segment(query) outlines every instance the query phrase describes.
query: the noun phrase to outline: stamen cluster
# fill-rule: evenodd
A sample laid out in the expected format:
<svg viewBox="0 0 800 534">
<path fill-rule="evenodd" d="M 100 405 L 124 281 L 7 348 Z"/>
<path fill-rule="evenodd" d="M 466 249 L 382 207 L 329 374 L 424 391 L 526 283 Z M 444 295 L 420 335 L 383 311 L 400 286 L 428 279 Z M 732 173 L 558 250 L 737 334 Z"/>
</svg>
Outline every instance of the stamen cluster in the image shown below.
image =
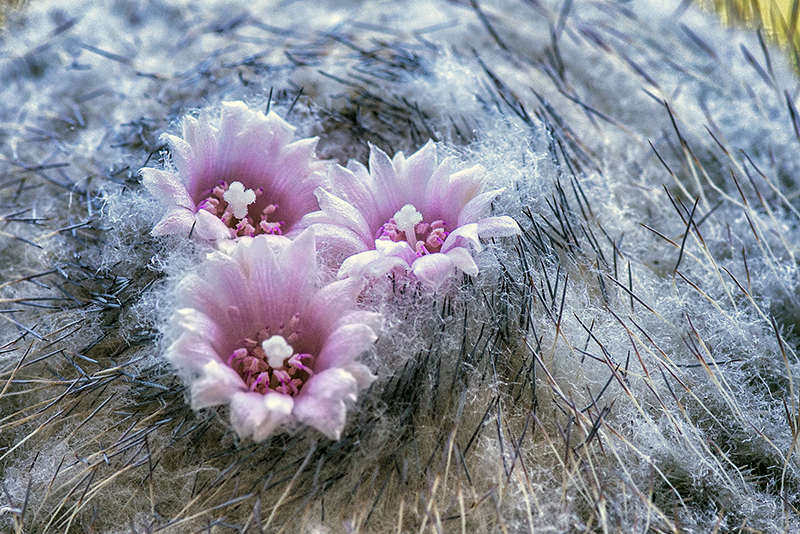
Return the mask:
<svg viewBox="0 0 800 534">
<path fill-rule="evenodd" d="M 208 192 L 208 196 L 198 204 L 198 209 L 207 211 L 219 219 L 229 228 L 233 229 L 237 237 L 247 236 L 252 237 L 262 234 L 282 235 L 283 221 L 272 222 L 269 219 L 279 207 L 275 204 L 268 204 L 259 215 L 259 222 L 255 223 L 247 208 L 263 195 L 263 188 L 245 191 L 243 185 L 239 182 L 234 182 L 229 186 L 226 182 L 221 180 L 215 187 Z M 232 192 L 241 193 L 251 193 L 252 200 L 236 202 L 238 198 L 233 197 Z M 240 207 L 243 203 L 244 209 Z"/>
<path fill-rule="evenodd" d="M 394 242 L 401 242 L 406 241 L 413 244 L 413 249 L 418 257 L 428 254 L 439 253 L 449 233 L 446 229 L 450 226 L 441 220 L 436 220 L 429 224 L 421 221 L 413 226 L 413 236 L 399 229 L 394 217 L 391 218 L 380 228 L 376 238 L 382 240 L 390 240 Z"/>
<path fill-rule="evenodd" d="M 269 390 L 292 396 L 298 394 L 303 386 L 313 375 L 313 356 L 308 353 L 297 353 L 292 348 L 300 339 L 300 334 L 296 329 L 299 322 L 299 316 L 295 315 L 287 326 L 279 329 L 279 333 L 270 336 L 270 327 L 265 327 L 252 338 L 244 338 L 241 343 L 241 347 L 234 350 L 227 361 L 227 365 L 234 369 L 244 381 L 249 390 L 264 394 Z M 285 337 L 286 332 L 291 332 Z"/>
</svg>

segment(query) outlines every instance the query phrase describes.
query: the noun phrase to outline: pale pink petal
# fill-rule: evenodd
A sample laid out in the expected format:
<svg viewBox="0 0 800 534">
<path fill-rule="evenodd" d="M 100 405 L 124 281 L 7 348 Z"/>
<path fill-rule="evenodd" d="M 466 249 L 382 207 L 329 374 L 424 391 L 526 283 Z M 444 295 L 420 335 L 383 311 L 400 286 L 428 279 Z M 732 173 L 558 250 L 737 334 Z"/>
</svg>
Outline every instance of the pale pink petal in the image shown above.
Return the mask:
<svg viewBox="0 0 800 534">
<path fill-rule="evenodd" d="M 312 226 L 316 237 L 318 249 L 324 253 L 326 257 L 341 261 L 345 258 L 363 251 L 367 249 L 371 240 L 365 243 L 359 235 L 347 228 L 333 224 L 315 224 Z"/>
<path fill-rule="evenodd" d="M 374 241 L 376 250 L 385 256 L 392 256 L 402 258 L 409 266 L 418 257 L 407 241 L 396 242 L 385 239 L 379 239 Z"/>
<path fill-rule="evenodd" d="M 371 233 L 368 223 L 360 212 L 349 203 L 330 193 L 321 188 L 317 188 L 314 192 L 318 200 L 320 208 L 337 224 L 346 228 L 354 232 L 366 242 L 375 237 Z"/>
<path fill-rule="evenodd" d="M 282 147 L 281 153 L 284 164 L 287 170 L 299 167 L 307 167 L 311 161 L 315 158 L 316 152 L 316 148 L 319 142 L 319 137 L 300 139 L 289 143 Z"/>
<path fill-rule="evenodd" d="M 188 236 L 195 224 L 195 216 L 194 212 L 186 208 L 178 206 L 169 207 L 158 223 L 154 227 L 151 231 L 151 235 L 155 236 L 176 235 L 181 235 Z"/>
<path fill-rule="evenodd" d="M 217 159 L 216 163 L 217 169 L 229 168 L 233 164 L 241 161 L 246 164 L 248 160 L 256 160 L 260 159 L 258 148 L 263 147 L 264 138 L 252 136 L 248 130 L 252 130 L 252 123 L 256 121 L 259 114 L 253 114 L 252 121 L 250 119 L 251 112 L 243 102 L 223 102 L 221 108 L 219 127 L 215 136 Z"/>
<path fill-rule="evenodd" d="M 279 263 L 284 272 L 282 279 L 282 287 L 274 289 L 271 295 L 264 295 L 264 298 L 270 298 L 274 301 L 277 296 L 287 308 L 299 308 L 299 302 L 306 302 L 313 297 L 316 287 L 316 259 L 315 236 L 312 228 L 306 230 L 280 251 Z M 253 275 L 253 279 L 258 285 L 260 278 Z"/>
<path fill-rule="evenodd" d="M 342 319 L 339 310 L 351 308 L 362 290 L 364 285 L 361 280 L 354 278 L 353 279 L 341 280 L 327 285 L 318 291 L 309 301 L 304 313 L 308 314 L 309 322 L 316 325 L 320 336 L 326 338 L 333 330 L 338 320 Z"/>
<path fill-rule="evenodd" d="M 357 160 L 349 160 L 346 167 L 346 170 L 351 172 L 354 179 L 366 185 L 369 189 L 374 190 L 374 180 L 366 166 Z M 355 201 L 355 199 L 351 199 L 349 200 Z"/>
<path fill-rule="evenodd" d="M 377 212 L 388 219 L 398 209 L 407 203 L 405 186 L 399 182 L 397 174 L 391 160 L 386 153 L 379 148 L 370 144 L 369 166 L 371 175 L 374 181 L 375 201 L 377 205 Z"/>
<path fill-rule="evenodd" d="M 424 203 L 419 207 L 429 214 L 427 219 L 434 220 L 437 218 L 447 218 L 447 213 L 454 210 L 447 210 L 447 204 L 450 200 L 446 197 L 452 170 L 453 157 L 448 157 L 440 163 L 429 178 L 424 194 Z M 450 224 L 454 224 L 455 218 L 447 221 Z"/>
<path fill-rule="evenodd" d="M 338 440 L 344 427 L 346 416 L 346 410 L 345 401 L 354 402 L 358 391 L 358 383 L 353 375 L 341 368 L 332 368 L 313 376 L 305 385 L 303 389 L 295 399 L 293 414 L 299 421 L 315 428 L 331 439 Z"/>
<path fill-rule="evenodd" d="M 342 368 L 344 370 L 352 375 L 356 380 L 358 389 L 362 390 L 370 386 L 377 378 L 370 370 L 369 368 L 362 364 L 358 363 L 354 363 L 350 365 Z"/>
<path fill-rule="evenodd" d="M 483 183 L 485 174 L 483 166 L 476 165 L 475 166 L 455 173 L 450 176 L 448 186 L 444 198 L 446 202 L 442 216 L 448 220 L 458 220 L 459 215 L 468 202 L 479 193 Z"/>
<path fill-rule="evenodd" d="M 364 271 L 368 269 L 369 265 L 385 257 L 379 252 L 375 250 L 369 250 L 347 257 L 340 267 L 337 274 L 338 278 L 354 278 L 363 276 Z"/>
<path fill-rule="evenodd" d="M 342 194 L 342 198 L 358 208 L 367 222 L 370 229 L 386 222 L 380 219 L 372 185 L 372 180 L 364 166 L 357 162 L 351 160 L 348 165 L 351 169 L 342 167 L 338 165 L 331 165 L 328 169 L 328 177 L 330 181 Z"/>
<path fill-rule="evenodd" d="M 186 181 L 187 189 L 192 198 L 198 200 L 203 191 L 213 186 L 220 178 L 216 178 L 217 144 L 215 139 L 216 129 L 209 124 L 208 113 L 202 112 L 197 120 L 184 121 L 184 138 L 192 147 L 192 170 Z M 192 133 L 187 134 L 187 128 Z"/>
<path fill-rule="evenodd" d="M 394 256 L 381 256 L 380 258 L 372 262 L 363 270 L 361 274 L 368 279 L 375 279 L 380 278 L 395 270 L 404 272 L 409 270 L 409 263 L 404 259 Z"/>
<path fill-rule="evenodd" d="M 185 186 L 178 175 L 168 172 L 156 169 L 148 168 L 144 168 L 139 171 L 142 178 L 142 183 L 149 192 L 156 198 L 194 211 L 196 205 L 189 195 Z"/>
<path fill-rule="evenodd" d="M 207 341 L 197 338 L 191 334 L 185 333 L 177 340 L 171 344 L 164 354 L 164 359 L 180 370 L 183 375 L 196 375 L 201 373 L 203 368 L 211 360 L 220 361 L 218 353 L 212 345 Z"/>
<path fill-rule="evenodd" d="M 295 404 L 293 398 L 287 395 L 272 392 L 264 394 L 249 392 L 237 392 L 232 398 L 230 403 L 231 417 L 231 425 L 241 438 L 251 437 L 256 442 L 264 441 L 271 435 L 283 424 L 289 421 Z"/>
<path fill-rule="evenodd" d="M 215 311 L 219 305 L 219 301 L 216 297 L 220 291 L 210 284 L 208 278 L 199 276 L 195 273 L 191 273 L 181 279 L 177 286 L 177 303 L 178 309 L 173 315 L 171 322 L 180 326 L 184 327 L 181 318 L 181 310 L 186 309 L 202 313 L 209 317 L 215 317 Z M 211 319 L 216 322 L 217 318 Z"/>
<path fill-rule="evenodd" d="M 428 186 L 428 181 L 437 167 L 436 159 L 437 155 L 436 144 L 430 139 L 424 146 L 404 161 L 402 173 L 407 183 L 406 187 L 412 192 L 424 192 Z"/>
<path fill-rule="evenodd" d="M 223 102 L 220 123 L 220 129 L 217 135 L 217 151 L 219 158 L 217 164 L 218 172 L 226 172 L 238 175 L 242 178 L 249 177 L 260 177 L 276 163 L 280 161 L 280 153 L 293 134 L 294 128 L 278 117 L 276 122 L 258 112 L 251 111 L 243 102 Z"/>
<path fill-rule="evenodd" d="M 404 171 L 405 167 L 406 159 L 404 153 L 402 151 L 398 151 L 392 159 L 391 157 L 391 162 L 399 178 Z"/>
<path fill-rule="evenodd" d="M 449 278 L 455 273 L 454 265 L 450 258 L 446 255 L 441 253 L 436 253 L 423 256 L 419 258 L 412 264 L 411 269 L 414 275 L 427 286 L 436 291 Z"/>
<path fill-rule="evenodd" d="M 445 253 L 445 254 L 458 269 L 470 276 L 477 276 L 479 270 L 470 252 L 465 247 L 456 247 Z"/>
<path fill-rule="evenodd" d="M 327 214 L 323 211 L 314 211 L 304 215 L 298 223 L 297 226 L 304 228 L 308 228 L 313 224 L 331 224 L 335 221 Z"/>
<path fill-rule="evenodd" d="M 279 165 L 275 166 L 273 173 L 274 174 L 273 181 L 275 187 L 280 188 L 296 188 L 303 185 L 303 181 L 297 178 L 301 178 L 309 172 L 309 164 L 315 160 L 316 150 L 319 141 L 318 137 L 297 140 L 287 145 L 283 146 L 277 158 Z M 309 187 L 307 193 L 311 193 L 315 187 Z M 306 211 L 314 211 L 315 207 Z M 324 175 L 320 174 L 320 181 Z"/>
<path fill-rule="evenodd" d="M 258 239 L 240 240 L 240 244 L 235 252 L 234 257 L 241 269 L 241 282 L 236 275 L 231 275 L 219 285 L 221 289 L 238 283 L 239 291 L 248 291 L 240 297 L 243 318 L 262 327 L 268 325 L 275 327 L 285 318 L 286 310 L 296 302 L 296 296 L 289 302 L 285 299 L 292 294 L 292 288 L 287 282 L 286 277 L 291 267 L 281 262 L 270 240 L 260 237 Z M 302 264 L 297 267 L 305 274 L 308 270 L 308 260 L 303 260 Z M 308 242 L 304 239 L 300 244 L 308 246 Z M 282 249 L 289 249 L 291 243 Z M 238 291 L 231 287 L 230 292 Z M 312 251 L 311 262 L 314 257 Z"/>
<path fill-rule="evenodd" d="M 471 223 L 478 222 L 481 217 L 489 207 L 492 201 L 500 194 L 504 191 L 504 187 L 496 190 L 489 191 L 476 196 L 469 201 L 460 212 L 457 222 L 458 226 L 460 226 Z"/>
<path fill-rule="evenodd" d="M 162 134 L 161 138 L 170 141 L 172 137 L 183 140 L 189 148 L 189 156 L 193 159 L 194 151 L 193 147 L 196 141 L 196 133 L 198 126 L 198 121 L 196 117 L 189 115 L 185 115 L 182 121 L 182 138 L 168 134 Z"/>
<path fill-rule="evenodd" d="M 265 236 L 261 238 L 243 237 L 229 247 L 226 242 L 225 248 L 230 251 L 225 254 L 228 258 L 218 254 L 209 254 L 208 258 L 216 261 L 223 262 L 240 271 L 244 277 L 252 277 L 254 270 L 263 269 L 275 270 L 279 268 L 277 257 L 281 250 L 290 244 L 292 240 L 284 239 L 279 242 L 273 242 Z M 222 250 L 219 246 L 217 250 Z M 262 282 L 258 279 L 257 283 Z"/>
<path fill-rule="evenodd" d="M 314 363 L 315 373 L 334 367 L 342 367 L 352 364 L 358 356 L 370 349 L 377 339 L 377 334 L 366 324 L 350 324 L 341 326 L 328 335 L 322 348 Z"/>
<path fill-rule="evenodd" d="M 228 255 L 233 256 L 242 257 L 242 261 L 249 261 L 243 259 L 244 255 L 240 252 L 246 249 L 253 243 L 257 244 L 256 249 L 262 250 L 268 249 L 276 253 L 292 242 L 288 237 L 281 235 L 263 234 L 256 239 L 248 236 L 241 237 L 239 240 L 227 240 L 221 241 L 216 244 L 216 250 Z M 255 253 L 248 253 L 249 257 L 260 255 L 260 251 Z M 239 242 L 244 243 L 240 249 L 238 245 Z M 262 249 L 259 247 L 266 247 Z"/>
<path fill-rule="evenodd" d="M 218 240 L 231 239 L 235 236 L 233 230 L 227 227 L 221 220 L 205 210 L 201 209 L 195 215 L 195 223 L 193 233 L 202 239 L 213 242 Z"/>
<path fill-rule="evenodd" d="M 296 129 L 281 117 L 274 111 L 270 111 L 266 116 L 259 114 L 258 122 L 263 120 L 265 127 L 265 132 L 269 135 L 272 148 L 276 152 L 271 152 L 268 156 L 273 157 L 278 155 L 277 150 L 289 143 L 293 136 Z"/>
<path fill-rule="evenodd" d="M 236 180 L 242 182 L 247 182 L 248 187 L 261 186 L 260 181 L 274 178 L 272 170 L 279 152 L 284 146 L 275 142 L 276 133 L 272 129 L 263 114 L 249 110 L 242 102 L 223 104 L 220 121 L 220 129 L 216 136 L 217 144 L 216 150 L 217 160 L 215 165 L 218 178 L 228 181 Z"/>
<path fill-rule="evenodd" d="M 364 277 L 368 279 L 374 279 L 379 278 L 387 274 L 394 269 L 408 270 L 409 266 L 408 262 L 401 258 L 396 256 L 387 256 L 375 250 L 362 252 L 349 257 L 342 263 L 337 275 L 340 278 L 350 277 L 351 278 Z"/>
<path fill-rule="evenodd" d="M 177 170 L 181 181 L 186 188 L 188 177 L 194 173 L 194 166 L 193 162 L 194 154 L 192 147 L 186 140 L 179 137 L 168 134 L 163 134 L 158 138 L 162 142 L 167 142 L 170 147 L 170 153 L 171 159 Z M 194 119 L 188 118 L 184 120 L 184 131 L 187 131 L 187 125 Z"/>
<path fill-rule="evenodd" d="M 348 313 L 336 321 L 334 325 L 334 329 L 344 325 L 355 324 L 363 324 L 369 326 L 376 334 L 381 331 L 384 326 L 385 320 L 384 316 L 380 313 L 361 310 L 357 310 Z"/>
<path fill-rule="evenodd" d="M 219 327 L 218 322 L 196 308 L 185 307 L 175 311 L 171 317 L 170 322 L 179 327 L 187 334 L 193 335 L 196 339 L 207 340 L 214 340 L 223 338 L 223 333 Z"/>
<path fill-rule="evenodd" d="M 500 216 L 496 217 L 489 217 L 478 221 L 478 227 L 477 231 L 480 237 L 486 238 L 497 237 L 507 237 L 521 234 L 521 230 L 517 222 L 512 218 L 508 216 Z"/>
<path fill-rule="evenodd" d="M 185 329 L 196 331 L 184 317 L 186 309 L 192 309 L 204 315 L 214 322 L 219 330 L 211 334 L 218 340 L 234 338 L 241 334 L 241 317 L 257 307 L 250 304 L 252 298 L 247 289 L 244 276 L 234 260 L 223 254 L 214 253 L 209 256 L 206 262 L 211 267 L 203 277 L 193 273 L 182 280 L 178 287 L 178 305 L 182 307 L 177 313 L 173 322 Z"/>
<path fill-rule="evenodd" d="M 218 143 L 217 149 L 222 158 L 220 165 L 239 164 L 250 173 L 259 174 L 259 165 L 266 167 L 274 161 L 280 161 L 280 154 L 293 137 L 296 129 L 272 111 L 266 117 L 263 113 L 251 110 L 247 105 L 240 101 L 224 102 L 222 106 L 219 131 L 217 135 Z"/>
<path fill-rule="evenodd" d="M 477 223 L 471 223 L 459 227 L 449 234 L 441 248 L 441 252 L 446 252 L 452 248 L 458 246 L 462 246 L 465 244 L 472 244 L 478 252 L 482 248 L 480 243 Z"/>
<path fill-rule="evenodd" d="M 209 360 L 202 366 L 202 378 L 191 383 L 190 392 L 192 409 L 198 410 L 207 407 L 229 403 L 235 394 L 242 391 L 246 391 L 246 385 L 235 371 L 218 360 Z"/>
</svg>

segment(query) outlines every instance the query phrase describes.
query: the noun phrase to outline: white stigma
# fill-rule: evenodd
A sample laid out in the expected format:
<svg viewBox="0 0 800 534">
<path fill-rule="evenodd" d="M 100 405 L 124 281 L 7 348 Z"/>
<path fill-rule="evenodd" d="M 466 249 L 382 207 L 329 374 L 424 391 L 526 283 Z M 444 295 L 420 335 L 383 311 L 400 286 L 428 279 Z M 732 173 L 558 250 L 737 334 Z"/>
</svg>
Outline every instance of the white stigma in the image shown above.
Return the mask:
<svg viewBox="0 0 800 534">
<path fill-rule="evenodd" d="M 395 213 L 393 218 L 397 229 L 405 233 L 408 239 L 416 239 L 415 226 L 423 220 L 423 215 L 417 211 L 415 207 L 411 204 L 405 204 L 400 210 Z"/>
<path fill-rule="evenodd" d="M 256 198 L 255 192 L 251 189 L 245 190 L 244 185 L 238 181 L 234 181 L 224 193 L 223 198 L 233 210 L 234 217 L 241 220 L 247 216 L 247 209 L 249 205 L 255 202 Z"/>
<path fill-rule="evenodd" d="M 268 339 L 263 341 L 261 346 L 267 358 L 269 366 L 275 369 L 279 369 L 283 367 L 286 359 L 291 357 L 294 353 L 293 349 L 281 335 L 273 335 Z"/>
</svg>

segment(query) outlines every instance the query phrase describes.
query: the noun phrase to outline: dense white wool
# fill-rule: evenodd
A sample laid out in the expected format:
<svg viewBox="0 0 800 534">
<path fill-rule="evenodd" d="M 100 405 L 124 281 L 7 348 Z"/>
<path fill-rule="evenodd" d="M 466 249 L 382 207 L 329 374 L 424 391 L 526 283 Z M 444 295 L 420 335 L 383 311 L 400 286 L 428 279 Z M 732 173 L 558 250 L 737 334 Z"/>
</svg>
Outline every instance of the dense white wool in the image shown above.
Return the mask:
<svg viewBox="0 0 800 534">
<path fill-rule="evenodd" d="M 598 530 L 633 532 L 792 531 L 799 528 L 800 472 L 794 446 L 800 428 L 797 344 L 800 319 L 797 137 L 790 110 L 797 107 L 798 80 L 781 51 L 762 47 L 756 33 L 722 27 L 716 17 L 675 2 L 312 2 L 94 2 L 33 1 L 12 16 L 0 34 L 0 299 L 0 530 L 13 532 L 250 531 L 325 532 L 552 532 Z M 179 331 L 171 322 L 175 285 L 202 262 L 209 248 L 181 237 L 150 237 L 165 207 L 142 190 L 137 172 L 142 166 L 175 170 L 159 134 L 179 134 L 181 117 L 239 98 L 255 109 L 274 109 L 307 136 L 320 135 L 319 154 L 344 164 L 350 157 L 367 164 L 369 144 L 409 155 L 433 137 L 441 157 L 456 156 L 458 170 L 480 164 L 487 170 L 487 189 L 506 188 L 490 210 L 515 217 L 525 231 L 520 239 L 489 240 L 475 257 L 481 273 L 432 293 L 397 273 L 366 288 L 359 305 L 387 318 L 374 349 L 361 358 L 379 378 L 348 412 L 347 426 L 337 443 L 302 427 L 257 445 L 235 437 L 226 408 L 191 411 L 182 382 L 160 356 Z M 335 279 L 336 266 L 323 258 L 322 283 Z"/>
</svg>

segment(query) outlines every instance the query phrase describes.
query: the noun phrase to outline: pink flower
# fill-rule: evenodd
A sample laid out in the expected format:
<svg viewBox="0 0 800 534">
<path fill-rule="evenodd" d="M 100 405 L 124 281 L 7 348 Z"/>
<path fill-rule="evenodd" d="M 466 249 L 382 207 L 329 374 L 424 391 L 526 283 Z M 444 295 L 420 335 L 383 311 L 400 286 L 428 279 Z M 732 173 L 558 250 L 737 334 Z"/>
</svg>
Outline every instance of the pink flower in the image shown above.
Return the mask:
<svg viewBox="0 0 800 534">
<path fill-rule="evenodd" d="M 504 189 L 498 189 L 480 193 L 486 179 L 481 165 L 457 172 L 452 171 L 454 158 L 448 158 L 437 165 L 435 144 L 431 141 L 407 159 L 400 151 L 391 159 L 379 148 L 371 146 L 369 170 L 356 161 L 350 161 L 346 169 L 337 165 L 328 168 L 334 194 L 318 187 L 315 191 L 321 210 L 305 216 L 301 224 L 314 226 L 318 241 L 346 258 L 339 269 L 339 277 L 367 276 L 371 278 L 379 277 L 396 268 L 409 270 L 426 285 L 436 290 L 458 269 L 472 276 L 479 274 L 471 250 L 481 250 L 480 238 L 500 237 L 519 234 L 521 230 L 516 222 L 508 216 L 483 217 L 490 204 Z"/>
<path fill-rule="evenodd" d="M 277 236 L 244 237 L 226 247 L 230 252 L 212 251 L 197 271 L 185 277 L 177 287 L 177 309 L 170 322 L 177 328 L 178 338 L 166 349 L 165 358 L 176 367 L 189 386 L 192 409 L 229 404 L 232 426 L 240 437 L 262 441 L 280 428 L 303 423 L 314 427 L 331 439 L 339 439 L 345 423 L 346 403 L 355 401 L 358 393 L 375 379 L 368 368 L 355 360 L 373 345 L 383 322 L 380 314 L 353 309 L 362 286 L 357 280 L 341 280 L 317 290 L 317 272 L 313 231 L 308 230 L 293 240 Z"/>
<path fill-rule="evenodd" d="M 295 226 L 302 216 L 319 208 L 312 191 L 325 182 L 324 171 L 327 162 L 316 159 L 317 138 L 300 139 L 292 142 L 295 128 L 273 112 L 266 115 L 250 109 L 242 102 L 222 103 L 218 126 L 211 125 L 208 111 L 203 111 L 197 119 L 188 116 L 183 119 L 183 138 L 165 134 L 161 137 L 168 142 L 177 173 L 150 168 L 140 169 L 144 186 L 156 197 L 168 202 L 167 212 L 152 230 L 152 235 L 191 234 L 211 241 L 263 234 L 292 234 L 298 231 Z"/>
</svg>

